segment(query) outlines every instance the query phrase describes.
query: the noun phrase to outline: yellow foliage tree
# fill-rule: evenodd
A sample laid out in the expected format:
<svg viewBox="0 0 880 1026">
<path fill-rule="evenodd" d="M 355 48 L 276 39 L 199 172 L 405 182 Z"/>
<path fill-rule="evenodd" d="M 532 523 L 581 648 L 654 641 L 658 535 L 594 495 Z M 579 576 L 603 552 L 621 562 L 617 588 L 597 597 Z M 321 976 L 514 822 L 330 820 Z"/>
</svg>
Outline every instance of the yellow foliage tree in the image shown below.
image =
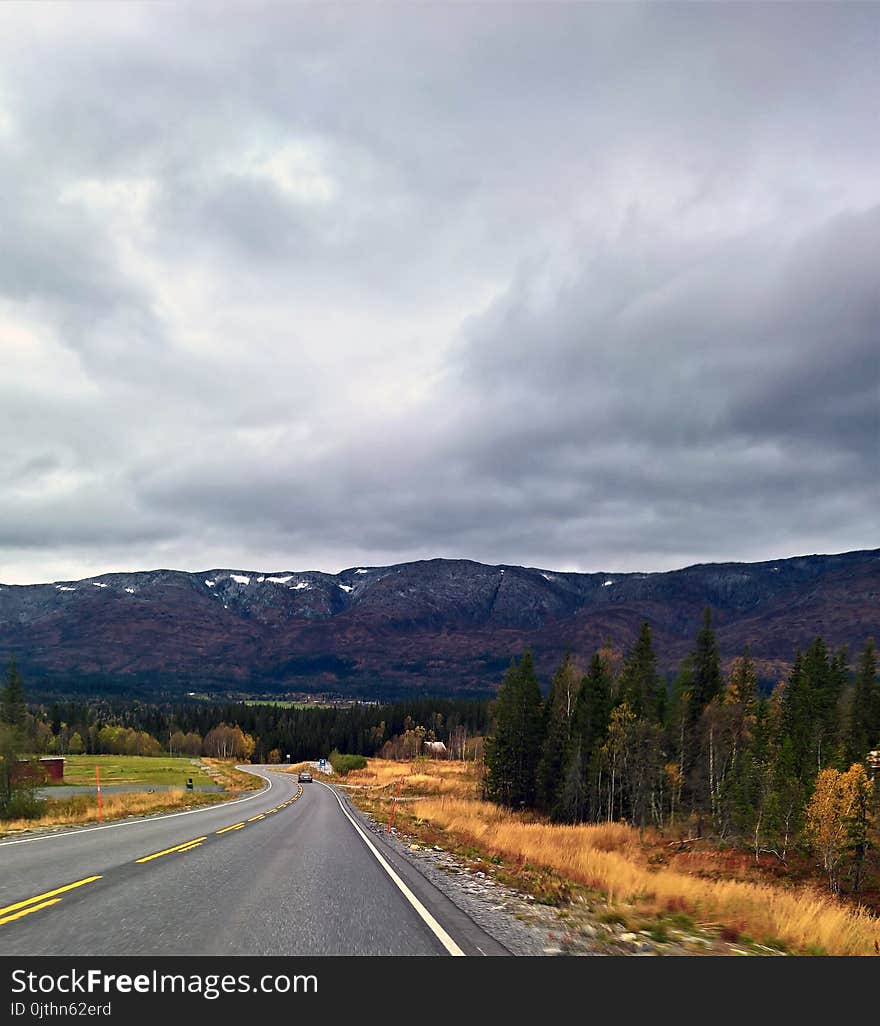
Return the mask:
<svg viewBox="0 0 880 1026">
<path fill-rule="evenodd" d="M 870 800 L 873 787 L 862 764 L 856 763 L 845 773 L 832 769 L 826 769 L 819 775 L 813 796 L 807 808 L 805 828 L 807 836 L 822 862 L 832 893 L 839 894 L 842 867 L 849 861 L 854 869 L 854 889 L 858 889 L 866 850 L 870 817 Z"/>
</svg>

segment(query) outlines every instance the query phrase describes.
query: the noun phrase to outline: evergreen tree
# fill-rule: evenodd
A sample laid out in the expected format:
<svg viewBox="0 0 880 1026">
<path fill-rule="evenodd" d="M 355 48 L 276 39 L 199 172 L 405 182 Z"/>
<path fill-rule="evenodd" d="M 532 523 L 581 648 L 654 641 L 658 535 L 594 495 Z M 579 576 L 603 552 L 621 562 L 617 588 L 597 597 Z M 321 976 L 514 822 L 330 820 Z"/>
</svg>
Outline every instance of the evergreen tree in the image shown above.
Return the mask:
<svg viewBox="0 0 880 1026">
<path fill-rule="evenodd" d="M 714 760 L 718 778 L 716 813 L 721 824 L 721 832 L 741 826 L 746 808 L 751 804 L 754 772 L 754 746 L 757 715 L 757 678 L 748 647 L 741 658 L 735 660 L 725 687 L 719 709 L 719 723 L 722 735 L 719 739 L 719 759 Z"/>
<path fill-rule="evenodd" d="M 531 651 L 526 651 L 519 665 L 513 661 L 499 690 L 496 705 L 496 721 L 494 734 L 487 742 L 486 760 L 487 770 L 487 792 L 490 798 L 513 808 L 533 805 L 535 801 L 537 764 L 541 754 L 542 734 L 542 705 L 540 691 L 534 671 Z"/>
<path fill-rule="evenodd" d="M 843 734 L 840 710 L 841 700 L 847 683 L 846 652 L 842 651 L 832 655 L 821 637 L 817 637 L 804 655 L 804 670 L 812 693 L 814 721 L 813 726 L 813 753 L 816 773 L 840 760 L 843 753 L 837 750 Z"/>
<path fill-rule="evenodd" d="M 14 658 L 9 659 L 6 685 L 0 697 L 0 721 L 20 730 L 25 725 L 27 712 L 25 699 L 23 679 Z"/>
<path fill-rule="evenodd" d="M 569 754 L 573 714 L 579 689 L 576 669 L 568 652 L 552 680 L 551 689 L 544 707 L 544 738 L 540 760 L 537 770 L 537 793 L 539 805 L 555 819 L 561 818 L 559 800 L 563 789 L 566 760 Z"/>
<path fill-rule="evenodd" d="M 582 822 L 591 818 L 591 765 L 589 754 L 584 752 L 580 739 L 573 736 L 565 764 L 562 785 L 557 804 L 557 818 L 563 822 L 574 823 Z"/>
<path fill-rule="evenodd" d="M 698 713 L 721 692 L 722 684 L 719 649 L 715 633 L 711 626 L 711 610 L 706 606 L 703 616 L 703 624 L 697 636 L 695 648 L 692 656 L 694 705 Z"/>
<path fill-rule="evenodd" d="M 788 738 L 790 753 L 790 770 L 799 781 L 804 781 L 810 778 L 811 770 L 815 768 L 812 751 L 814 708 L 813 697 L 809 678 L 804 669 L 804 658 L 801 652 L 797 652 L 789 678 L 782 693 L 782 706 L 781 729 L 783 737 Z"/>
<path fill-rule="evenodd" d="M 653 647 L 652 634 L 649 626 L 645 621 L 641 627 L 639 636 L 622 672 L 619 698 L 621 702 L 626 702 L 637 719 L 645 719 L 656 722 L 662 721 L 665 705 L 665 689 L 657 673 L 657 662 Z"/>
<path fill-rule="evenodd" d="M 611 673 L 600 653 L 595 653 L 577 694 L 571 723 L 570 740 L 563 773 L 563 789 L 558 808 L 558 817 L 572 823 L 597 818 L 599 811 L 599 800 L 596 787 L 596 780 L 600 750 L 607 737 L 611 710 Z"/>
<path fill-rule="evenodd" d="M 669 787 L 669 800 L 671 817 L 673 822 L 684 801 L 685 785 L 692 773 L 696 755 L 695 717 L 692 710 L 694 699 L 693 682 L 694 678 L 692 659 L 688 657 L 683 660 L 673 685 L 672 694 L 667 721 L 668 748 L 673 761 L 667 765 L 666 770 Z"/>
<path fill-rule="evenodd" d="M 587 674 L 583 679 L 576 700 L 574 713 L 573 732 L 580 742 L 584 752 L 590 753 L 603 743 L 607 736 L 612 704 L 611 693 L 612 681 L 609 669 L 599 652 L 595 653 L 591 661 Z"/>
<path fill-rule="evenodd" d="M 864 760 L 867 752 L 880 746 L 880 687 L 878 687 L 876 653 L 873 639 L 869 639 L 862 654 L 853 690 L 847 734 L 847 757 L 854 762 Z"/>
</svg>

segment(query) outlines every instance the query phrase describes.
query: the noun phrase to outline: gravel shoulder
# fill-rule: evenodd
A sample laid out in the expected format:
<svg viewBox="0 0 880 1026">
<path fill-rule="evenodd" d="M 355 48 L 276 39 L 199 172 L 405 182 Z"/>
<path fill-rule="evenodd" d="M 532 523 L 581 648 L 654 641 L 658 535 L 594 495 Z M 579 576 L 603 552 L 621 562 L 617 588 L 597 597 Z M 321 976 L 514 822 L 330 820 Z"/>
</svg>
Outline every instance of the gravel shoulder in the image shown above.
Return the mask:
<svg viewBox="0 0 880 1026">
<path fill-rule="evenodd" d="M 541 903 L 532 896 L 493 879 L 494 863 L 477 857 L 469 857 L 467 861 L 437 845 L 427 847 L 417 838 L 395 828 L 388 834 L 386 826 L 354 805 L 344 785 L 336 784 L 337 789 L 361 824 L 415 868 L 480 927 L 513 955 L 528 956 L 632 956 L 779 955 L 774 949 L 753 945 L 749 949 L 716 937 L 670 930 L 667 939 L 659 940 L 644 931 L 634 931 L 624 924 L 602 921 L 602 910 L 593 907 L 583 897 L 559 907 Z"/>
</svg>

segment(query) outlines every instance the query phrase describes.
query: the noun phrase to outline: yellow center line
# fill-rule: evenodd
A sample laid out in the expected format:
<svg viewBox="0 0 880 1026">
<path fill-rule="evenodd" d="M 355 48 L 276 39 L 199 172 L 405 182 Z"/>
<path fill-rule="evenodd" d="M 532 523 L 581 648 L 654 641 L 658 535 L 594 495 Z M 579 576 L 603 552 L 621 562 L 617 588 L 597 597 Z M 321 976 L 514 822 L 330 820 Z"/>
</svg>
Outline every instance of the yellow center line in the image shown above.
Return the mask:
<svg viewBox="0 0 880 1026">
<path fill-rule="evenodd" d="M 258 815 L 250 818 L 247 822 L 253 822 L 261 820 L 265 818 L 265 814 L 260 814 Z"/>
<path fill-rule="evenodd" d="M 0 926 L 23 917 L 29 914 L 53 905 L 61 901 L 61 898 L 54 898 L 34 906 L 28 907 L 22 910 L 4 917 L 0 918 Z"/>
<path fill-rule="evenodd" d="M 103 878 L 99 875 L 95 875 L 43 893 L 0 909 L 0 917 L 35 903 L 40 902 L 92 882 Z"/>
<path fill-rule="evenodd" d="M 177 853 L 184 853 L 192 850 L 200 846 L 201 846 L 202 842 L 198 842 L 191 844 L 186 847 L 179 849 Z"/>
<path fill-rule="evenodd" d="M 243 828 L 245 825 L 245 821 L 240 822 L 217 831 L 216 832 L 217 835 L 223 834 L 227 832 L 237 830 Z"/>
<path fill-rule="evenodd" d="M 139 864 L 148 862 L 154 859 L 171 853 L 176 852 L 202 842 L 207 839 L 205 835 L 196 839 L 191 840 L 165 850 L 154 853 L 135 860 Z"/>
</svg>

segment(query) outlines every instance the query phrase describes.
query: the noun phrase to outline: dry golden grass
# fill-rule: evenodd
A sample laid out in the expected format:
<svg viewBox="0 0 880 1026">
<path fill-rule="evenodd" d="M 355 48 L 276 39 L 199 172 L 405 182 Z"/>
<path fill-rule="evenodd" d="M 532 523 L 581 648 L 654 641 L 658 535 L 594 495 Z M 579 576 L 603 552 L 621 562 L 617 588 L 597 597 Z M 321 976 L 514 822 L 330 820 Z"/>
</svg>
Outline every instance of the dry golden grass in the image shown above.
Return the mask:
<svg viewBox="0 0 880 1026">
<path fill-rule="evenodd" d="M 413 811 L 422 819 L 440 828 L 460 842 L 502 858 L 548 867 L 564 877 L 605 893 L 610 904 L 637 906 L 639 910 L 656 913 L 686 908 L 705 925 L 727 926 L 756 938 L 777 937 L 795 951 L 822 950 L 833 955 L 874 955 L 880 942 L 880 921 L 864 912 L 848 909 L 813 891 L 786 891 L 766 885 L 732 880 L 709 880 L 665 868 L 653 869 L 639 862 L 638 832 L 623 824 L 563 826 L 528 821 L 519 815 L 475 799 L 442 797 L 424 799 Z"/>
<path fill-rule="evenodd" d="M 308 761 L 305 761 L 294 764 L 279 764 L 272 767 L 273 771 L 293 774 L 297 774 L 302 771 L 316 773 L 315 769 Z"/>
<path fill-rule="evenodd" d="M 388 797 L 395 796 L 399 783 L 401 796 L 412 797 L 431 795 L 442 795 L 468 798 L 476 796 L 480 779 L 479 769 L 475 764 L 456 761 L 417 759 L 410 762 L 370 759 L 365 769 L 352 771 L 345 778 L 345 784 L 370 789 L 376 792 L 385 791 Z"/>
<path fill-rule="evenodd" d="M 210 758 L 203 758 L 202 762 L 213 781 L 231 792 L 259 790 L 266 785 L 264 779 L 252 773 L 237 769 L 234 760 L 226 760 Z"/>
<path fill-rule="evenodd" d="M 225 801 L 226 795 L 192 792 L 181 789 L 155 793 L 137 792 L 110 795 L 103 797 L 101 818 L 105 821 L 116 820 L 133 816 L 143 816 L 168 811 L 175 811 Z M 47 801 L 43 815 L 33 819 L 0 820 L 0 835 L 78 825 L 87 825 L 99 821 L 97 798 L 89 796 Z"/>
</svg>

